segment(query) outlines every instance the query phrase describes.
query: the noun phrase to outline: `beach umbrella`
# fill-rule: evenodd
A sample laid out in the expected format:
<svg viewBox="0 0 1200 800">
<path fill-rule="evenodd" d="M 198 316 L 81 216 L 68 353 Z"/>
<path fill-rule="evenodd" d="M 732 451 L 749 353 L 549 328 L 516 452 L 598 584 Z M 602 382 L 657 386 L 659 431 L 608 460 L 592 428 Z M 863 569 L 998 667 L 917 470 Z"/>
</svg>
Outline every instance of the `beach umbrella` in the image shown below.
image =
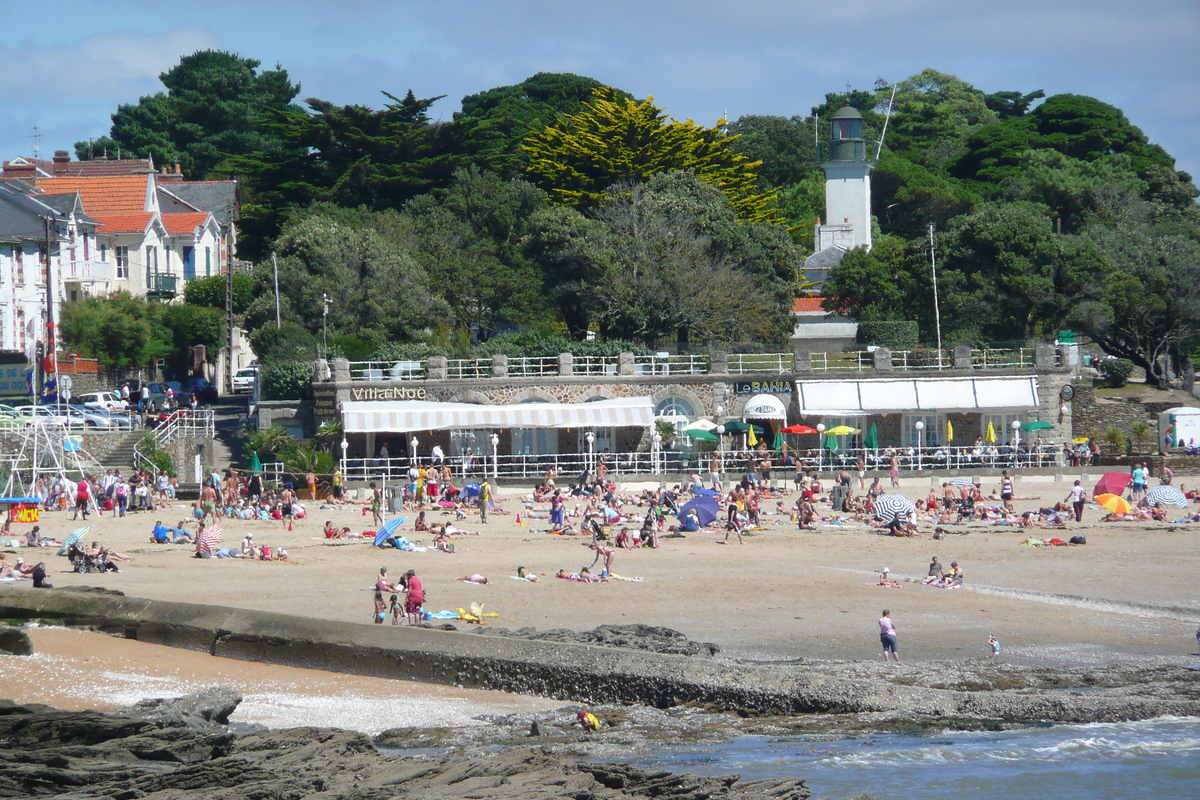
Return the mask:
<svg viewBox="0 0 1200 800">
<path fill-rule="evenodd" d="M 724 426 L 727 433 L 743 433 L 747 432 L 750 426 L 746 423 L 738 420 L 730 420 L 724 423 Z"/>
<path fill-rule="evenodd" d="M 391 538 L 397 534 L 401 525 L 407 520 L 407 516 L 401 516 L 388 521 L 378 529 L 374 538 L 374 546 L 381 547 Z"/>
<path fill-rule="evenodd" d="M 1095 496 L 1094 500 L 1105 509 L 1115 514 L 1121 515 L 1128 514 L 1131 508 L 1129 503 L 1122 496 L 1111 494 L 1102 494 Z"/>
<path fill-rule="evenodd" d="M 825 434 L 829 435 L 838 436 L 856 434 L 860 432 L 860 430 L 846 425 L 843 425 L 828 429 Z"/>
<path fill-rule="evenodd" d="M 1072 439 L 1072 443 L 1078 444 L 1082 443 L 1086 443 L 1089 441 L 1089 437 L 1085 436 L 1080 437 L 1076 437 Z"/>
<path fill-rule="evenodd" d="M 1019 430 L 1023 431 L 1033 431 L 1051 429 L 1055 426 L 1051 423 L 1040 421 L 1032 421 L 1021 424 Z"/>
<path fill-rule="evenodd" d="M 676 516 L 681 522 L 693 508 L 702 527 L 712 523 L 720 513 L 720 504 L 717 497 L 702 494 L 695 497 L 681 507 L 679 512 Z"/>
<path fill-rule="evenodd" d="M 1152 507 L 1160 503 L 1164 505 L 1171 505 L 1183 508 L 1188 507 L 1188 502 L 1186 496 L 1178 489 L 1169 485 L 1159 485 L 1149 490 L 1146 495 L 1146 499 L 1148 503 Z"/>
<path fill-rule="evenodd" d="M 878 449 L 878 436 L 876 423 L 872 422 L 872 423 L 863 441 L 863 448 Z"/>
<path fill-rule="evenodd" d="M 781 433 L 792 434 L 813 434 L 817 433 L 817 429 L 807 426 L 798 424 L 794 424 L 781 429 Z"/>
<path fill-rule="evenodd" d="M 71 546 L 76 544 L 80 541 L 92 530 L 92 526 L 86 526 L 77 529 L 71 532 L 61 545 L 57 554 L 64 557 Z"/>
<path fill-rule="evenodd" d="M 833 453 L 836 453 L 839 447 L 836 435 L 831 432 L 827 431 L 823 448 L 828 450 Z"/>
<path fill-rule="evenodd" d="M 204 528 L 200 531 L 197 537 L 197 553 L 202 554 L 208 553 L 214 551 L 222 539 L 223 532 L 220 526 L 214 524 Z"/>
<path fill-rule="evenodd" d="M 1097 496 L 1105 494 L 1122 494 L 1132 478 L 1128 472 L 1106 472 L 1102 476 L 1093 489 L 1093 496 Z"/>
<path fill-rule="evenodd" d="M 467 499 L 478 497 L 481 488 L 479 483 L 469 483 L 464 486 L 462 492 L 464 498 Z"/>
<path fill-rule="evenodd" d="M 985 436 L 985 441 L 990 442 L 996 442 L 997 439 L 993 425 L 994 424 L 989 420 Z"/>
<path fill-rule="evenodd" d="M 782 450 L 785 446 L 785 440 L 782 432 L 776 432 L 772 445 L 772 449 L 777 451 Z"/>
<path fill-rule="evenodd" d="M 689 431 L 714 431 L 717 425 L 711 421 L 705 418 L 700 418 L 680 429 L 685 433 Z"/>
<path fill-rule="evenodd" d="M 875 517 L 881 520 L 889 521 L 899 514 L 907 520 L 916 512 L 915 505 L 909 500 L 901 495 L 895 494 L 884 494 L 877 498 L 874 503 Z"/>
<path fill-rule="evenodd" d="M 952 423 L 948 418 L 947 423 L 947 443 L 949 443 L 953 440 L 954 432 Z"/>
<path fill-rule="evenodd" d="M 261 472 L 262 466 L 260 458 L 256 450 L 252 454 L 250 470 L 253 473 Z"/>
<path fill-rule="evenodd" d="M 758 440 L 756 436 L 755 430 L 755 426 L 751 425 L 748 434 L 747 444 L 751 447 L 756 447 L 758 444 Z"/>
<path fill-rule="evenodd" d="M 694 429 L 692 430 L 685 430 L 685 434 L 690 438 L 694 440 L 713 442 L 719 442 L 719 437 L 710 431 L 698 429 Z"/>
</svg>

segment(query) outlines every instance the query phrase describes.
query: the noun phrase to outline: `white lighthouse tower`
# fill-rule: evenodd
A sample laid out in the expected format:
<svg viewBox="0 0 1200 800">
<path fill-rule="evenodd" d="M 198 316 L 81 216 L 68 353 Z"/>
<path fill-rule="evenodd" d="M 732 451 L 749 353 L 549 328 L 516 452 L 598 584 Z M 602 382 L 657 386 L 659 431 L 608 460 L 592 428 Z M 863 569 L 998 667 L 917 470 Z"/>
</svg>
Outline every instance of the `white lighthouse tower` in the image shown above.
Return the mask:
<svg viewBox="0 0 1200 800">
<path fill-rule="evenodd" d="M 862 132 L 862 116 L 855 108 L 846 105 L 833 115 L 830 139 L 827 146 L 827 160 L 821 165 L 826 175 L 826 222 L 815 227 L 814 254 L 806 263 L 806 267 L 826 270 L 840 262 L 845 252 L 859 246 L 871 247 L 871 200 L 870 177 L 874 164 L 867 159 Z"/>
</svg>

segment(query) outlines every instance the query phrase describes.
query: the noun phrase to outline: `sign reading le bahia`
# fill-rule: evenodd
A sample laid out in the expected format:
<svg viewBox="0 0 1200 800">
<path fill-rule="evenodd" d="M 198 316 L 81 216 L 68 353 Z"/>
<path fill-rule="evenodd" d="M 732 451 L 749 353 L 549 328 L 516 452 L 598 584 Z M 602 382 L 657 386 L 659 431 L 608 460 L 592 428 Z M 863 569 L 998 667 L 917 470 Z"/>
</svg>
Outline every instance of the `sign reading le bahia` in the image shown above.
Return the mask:
<svg viewBox="0 0 1200 800">
<path fill-rule="evenodd" d="M 779 380 L 775 381 L 740 381 L 734 382 L 734 393 L 739 394 L 757 394 L 761 393 L 774 394 L 791 394 L 794 389 L 794 382 L 790 380 Z"/>
</svg>

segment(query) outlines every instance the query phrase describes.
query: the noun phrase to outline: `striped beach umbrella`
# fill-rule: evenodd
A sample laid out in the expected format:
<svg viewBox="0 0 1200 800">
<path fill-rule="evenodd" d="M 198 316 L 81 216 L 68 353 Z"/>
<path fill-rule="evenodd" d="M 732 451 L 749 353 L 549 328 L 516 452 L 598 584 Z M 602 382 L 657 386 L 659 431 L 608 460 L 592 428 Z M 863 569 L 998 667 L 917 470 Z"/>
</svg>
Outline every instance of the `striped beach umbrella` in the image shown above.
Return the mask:
<svg viewBox="0 0 1200 800">
<path fill-rule="evenodd" d="M 874 504 L 875 517 L 881 520 L 889 521 L 899 514 L 904 518 L 908 519 L 915 515 L 916 509 L 914 504 L 906 498 L 897 494 L 885 494 L 877 498 Z"/>
<path fill-rule="evenodd" d="M 1159 485 L 1149 490 L 1146 495 L 1146 499 L 1149 505 L 1153 507 L 1158 504 L 1177 506 L 1183 508 L 1188 507 L 1188 502 L 1186 496 L 1178 489 L 1169 485 Z"/>
<path fill-rule="evenodd" d="M 220 526 L 214 524 L 204 528 L 200 532 L 197 537 L 197 553 L 202 554 L 208 553 L 214 551 L 220 543 L 222 539 L 223 532 Z"/>
<path fill-rule="evenodd" d="M 92 530 L 92 526 L 86 526 L 77 529 L 71 532 L 61 545 L 57 555 L 61 556 L 65 556 L 70 547 L 78 543 Z"/>
</svg>

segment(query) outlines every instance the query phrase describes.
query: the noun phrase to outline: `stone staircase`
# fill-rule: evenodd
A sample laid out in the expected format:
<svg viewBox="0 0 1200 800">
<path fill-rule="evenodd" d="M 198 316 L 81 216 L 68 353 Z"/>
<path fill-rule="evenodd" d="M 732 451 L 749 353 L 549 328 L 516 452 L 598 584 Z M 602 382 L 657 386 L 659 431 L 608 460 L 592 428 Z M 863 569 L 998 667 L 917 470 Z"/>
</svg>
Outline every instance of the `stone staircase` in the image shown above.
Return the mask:
<svg viewBox="0 0 1200 800">
<path fill-rule="evenodd" d="M 119 441 L 106 453 L 99 459 L 107 469 L 120 469 L 126 476 L 132 471 L 134 464 L 134 450 L 138 442 L 146 432 L 139 429 L 124 434 Z"/>
</svg>

